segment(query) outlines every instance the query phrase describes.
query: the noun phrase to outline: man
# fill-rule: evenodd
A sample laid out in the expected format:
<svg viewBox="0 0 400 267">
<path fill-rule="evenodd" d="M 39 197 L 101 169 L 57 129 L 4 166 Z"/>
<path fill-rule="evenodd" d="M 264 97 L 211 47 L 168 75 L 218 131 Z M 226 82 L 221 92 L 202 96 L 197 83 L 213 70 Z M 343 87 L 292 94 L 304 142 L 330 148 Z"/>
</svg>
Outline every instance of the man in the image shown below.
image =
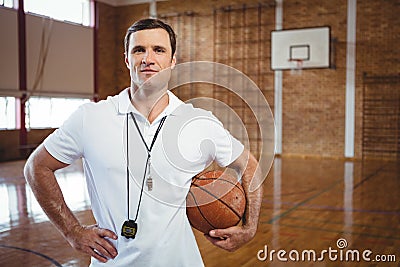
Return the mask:
<svg viewBox="0 0 400 267">
<path fill-rule="evenodd" d="M 30 156 L 25 167 L 25 175 L 39 203 L 52 222 L 74 248 L 92 257 L 91 266 L 100 266 L 106 262 L 111 266 L 204 266 L 185 211 L 185 200 L 193 175 L 203 170 L 214 160 L 222 166 L 235 169 L 241 176 L 247 199 L 246 215 L 243 225 L 210 231 L 206 238 L 215 245 L 229 251 L 234 251 L 253 238 L 256 232 L 262 196 L 261 187 L 251 193 L 248 188 L 252 179 L 261 180 L 257 162 L 241 143 L 224 130 L 220 122 L 210 113 L 184 103 L 167 90 L 171 70 L 176 65 L 175 50 L 176 46 L 175 35 L 170 26 L 159 20 L 145 19 L 137 22 L 129 28 L 125 38 L 125 61 L 131 75 L 131 86 L 117 95 L 100 102 L 83 105 Z M 67 166 L 82 157 L 93 213 L 97 224 L 89 226 L 81 225 L 66 204 L 54 174 L 56 170 Z M 203 140 L 212 140 L 213 146 L 204 146 Z"/>
</svg>

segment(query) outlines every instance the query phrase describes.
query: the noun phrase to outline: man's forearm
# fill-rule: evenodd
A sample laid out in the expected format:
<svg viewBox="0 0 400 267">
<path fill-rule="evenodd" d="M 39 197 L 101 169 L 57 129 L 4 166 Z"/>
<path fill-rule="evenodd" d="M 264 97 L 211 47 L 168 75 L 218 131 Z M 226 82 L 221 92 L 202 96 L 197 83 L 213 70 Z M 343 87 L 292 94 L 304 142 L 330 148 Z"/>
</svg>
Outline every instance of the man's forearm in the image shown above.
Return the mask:
<svg viewBox="0 0 400 267">
<path fill-rule="evenodd" d="M 65 203 L 62 192 L 57 182 L 54 174 L 54 170 L 46 166 L 42 165 L 43 157 L 43 151 L 36 151 L 28 160 L 24 170 L 25 176 L 38 202 L 50 220 L 63 235 L 67 237 L 69 232 L 73 230 L 75 226 L 80 226 L 79 222 Z"/>
<path fill-rule="evenodd" d="M 116 239 L 118 238 L 115 233 L 107 229 L 100 228 L 96 225 L 88 226 L 82 226 L 64 201 L 63 195 L 53 171 L 68 166 L 57 160 L 51 156 L 43 146 L 40 146 L 30 157 L 27 162 L 24 172 L 27 180 L 30 185 L 37 200 L 51 221 L 64 236 L 73 248 L 77 250 L 93 257 L 102 262 L 107 262 L 108 259 L 116 257 L 118 253 L 115 247 L 105 238 Z"/>
<path fill-rule="evenodd" d="M 261 173 L 258 163 L 254 157 L 249 153 L 249 158 L 247 164 L 244 171 L 242 175 L 242 184 L 245 191 L 247 199 L 244 220 L 244 226 L 250 230 L 254 236 L 257 229 L 262 200 L 263 195 L 263 191 Z M 250 190 L 256 188 L 253 192 Z"/>
</svg>

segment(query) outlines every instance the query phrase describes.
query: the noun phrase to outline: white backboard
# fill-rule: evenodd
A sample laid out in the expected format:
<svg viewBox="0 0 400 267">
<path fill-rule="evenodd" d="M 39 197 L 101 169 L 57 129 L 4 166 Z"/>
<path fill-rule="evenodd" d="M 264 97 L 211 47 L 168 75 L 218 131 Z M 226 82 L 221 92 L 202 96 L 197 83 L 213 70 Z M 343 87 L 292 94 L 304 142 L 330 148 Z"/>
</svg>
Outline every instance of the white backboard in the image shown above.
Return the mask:
<svg viewBox="0 0 400 267">
<path fill-rule="evenodd" d="M 271 70 L 279 70 L 292 69 L 296 67 L 297 61 L 302 60 L 302 68 L 330 68 L 330 27 L 316 27 L 314 28 L 309 28 L 285 30 L 273 31 L 271 33 Z"/>
</svg>

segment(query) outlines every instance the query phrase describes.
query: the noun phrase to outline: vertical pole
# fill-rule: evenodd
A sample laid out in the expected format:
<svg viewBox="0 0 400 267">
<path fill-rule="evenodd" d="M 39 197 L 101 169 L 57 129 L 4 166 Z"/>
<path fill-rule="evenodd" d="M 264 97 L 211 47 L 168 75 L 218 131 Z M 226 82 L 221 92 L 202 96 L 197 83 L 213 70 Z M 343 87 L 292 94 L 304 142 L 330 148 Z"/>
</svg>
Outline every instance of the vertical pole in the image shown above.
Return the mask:
<svg viewBox="0 0 400 267">
<path fill-rule="evenodd" d="M 274 85 L 275 89 L 274 96 L 275 101 L 274 105 L 275 129 L 276 133 L 275 144 L 275 154 L 282 154 L 282 70 L 278 70 L 274 72 Z M 283 0 L 276 0 L 275 19 L 275 30 L 282 30 L 283 12 Z"/>
<path fill-rule="evenodd" d="M 19 59 L 19 90 L 23 93 L 20 97 L 19 106 L 20 104 L 19 120 L 20 124 L 19 139 L 20 146 L 24 146 L 27 145 L 27 130 L 25 124 L 25 105 L 27 98 L 27 93 L 26 95 L 27 88 L 27 84 L 26 51 L 26 19 L 24 11 L 24 0 L 18 0 L 18 8 L 17 12 L 18 24 L 18 29 Z"/>
<path fill-rule="evenodd" d="M 149 8 L 149 14 L 150 18 L 157 18 L 157 5 L 156 0 L 152 0 L 150 3 Z"/>
<path fill-rule="evenodd" d="M 346 67 L 346 88 L 345 121 L 345 152 L 344 150 L 345 157 L 350 158 L 354 157 L 355 115 L 355 75 L 356 34 L 356 8 L 357 0 L 348 0 L 347 5 L 347 44 Z"/>
</svg>

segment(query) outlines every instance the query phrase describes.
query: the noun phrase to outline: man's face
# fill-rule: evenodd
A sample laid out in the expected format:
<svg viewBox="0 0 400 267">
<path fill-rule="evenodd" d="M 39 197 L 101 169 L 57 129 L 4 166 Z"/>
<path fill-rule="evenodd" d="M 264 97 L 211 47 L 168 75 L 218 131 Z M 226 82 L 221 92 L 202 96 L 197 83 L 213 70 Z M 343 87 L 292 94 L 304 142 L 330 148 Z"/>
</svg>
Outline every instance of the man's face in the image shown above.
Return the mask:
<svg viewBox="0 0 400 267">
<path fill-rule="evenodd" d="M 125 56 L 125 61 L 130 73 L 131 79 L 134 85 L 140 87 L 143 83 L 156 74 L 165 69 L 175 66 L 176 61 L 175 56 L 172 58 L 172 50 L 169 37 L 168 32 L 161 28 L 143 30 L 132 33 L 129 40 L 129 45 L 127 53 Z"/>
</svg>

